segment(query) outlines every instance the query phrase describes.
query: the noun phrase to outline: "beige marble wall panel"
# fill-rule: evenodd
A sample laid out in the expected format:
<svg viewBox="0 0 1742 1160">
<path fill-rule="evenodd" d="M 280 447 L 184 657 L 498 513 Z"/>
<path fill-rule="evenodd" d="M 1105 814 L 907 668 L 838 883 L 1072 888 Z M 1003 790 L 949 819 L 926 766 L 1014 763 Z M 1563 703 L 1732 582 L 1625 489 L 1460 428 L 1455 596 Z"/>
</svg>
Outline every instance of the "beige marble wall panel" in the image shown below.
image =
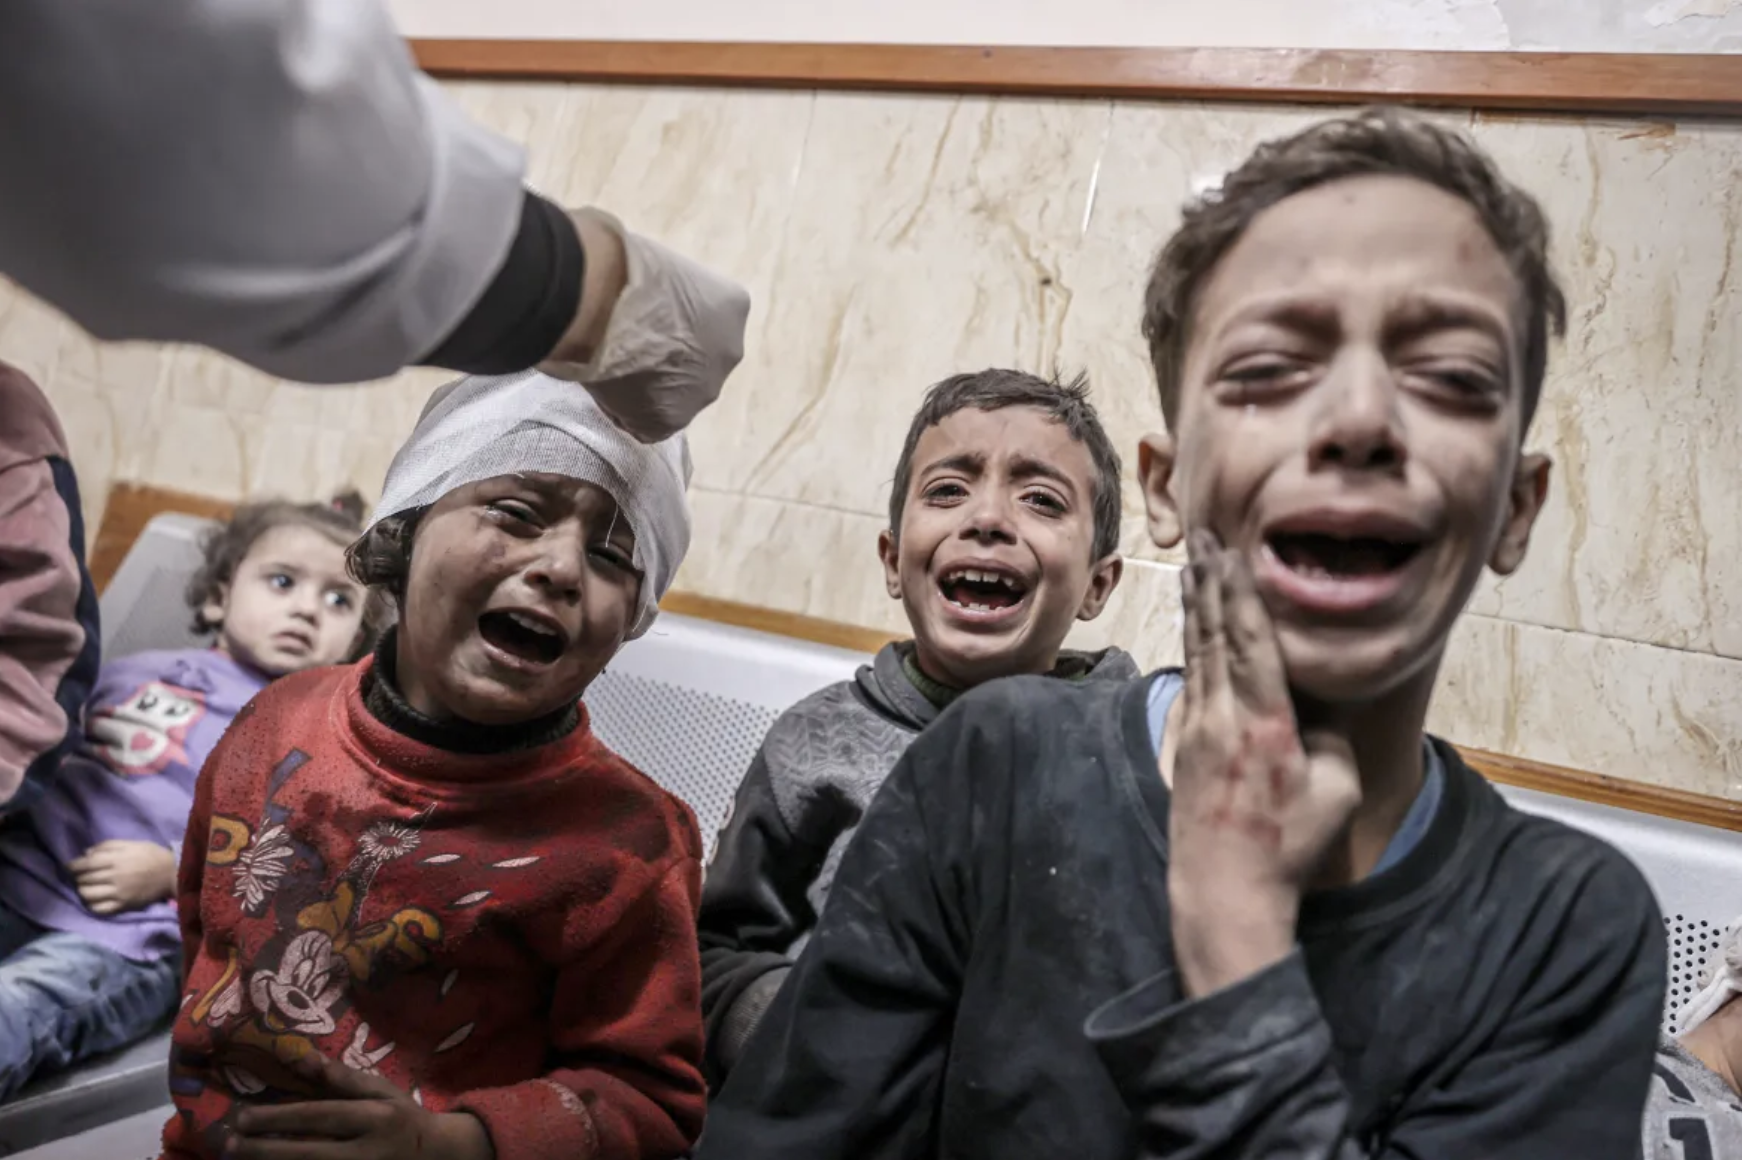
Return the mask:
<svg viewBox="0 0 1742 1160">
<path fill-rule="evenodd" d="M 1513 178 L 1540 197 L 1555 228 L 1556 255 L 1570 304 L 1569 336 L 1554 360 L 1533 442 L 1553 452 L 1558 472 L 1529 565 L 1517 575 L 1484 590 L 1475 607 L 1505 619 L 1731 656 L 1742 656 L 1742 521 L 1736 514 L 1742 491 L 1742 177 L 1742 126 L 1547 121 L 1482 117 L 1474 132 Z"/>
<path fill-rule="evenodd" d="M 675 584 L 685 591 L 897 633 L 906 631 L 901 606 L 886 595 L 875 540 L 884 522 L 862 514 L 758 497 L 747 497 L 703 487 L 691 487 L 695 535 Z"/>
<path fill-rule="evenodd" d="M 67 323 L 61 316 L 6 280 L 0 278 L 0 357 L 46 386 L 52 380 Z"/>
<path fill-rule="evenodd" d="M 813 106 L 812 95 L 605 86 L 567 89 L 556 124 L 562 129 L 548 143 L 546 194 L 568 205 L 596 204 L 612 209 L 632 228 L 732 275 L 751 290 L 752 304 L 745 361 L 725 396 L 700 419 L 693 431 L 698 485 L 737 488 L 754 460 L 742 443 L 746 429 L 769 430 L 776 419 L 768 391 L 780 392 L 791 409 L 797 409 L 808 365 L 791 357 L 795 338 L 770 322 L 771 287 L 784 263 L 806 259 L 787 250 L 788 225 L 806 162 Z"/>
<path fill-rule="evenodd" d="M 908 416 L 924 385 L 952 370 L 1000 363 L 1040 370 L 1086 367 L 1121 452 L 1133 459 L 1136 438 L 1159 421 L 1137 323 L 1146 264 L 1195 184 L 1233 165 L 1259 141 L 1313 121 L 1315 111 L 839 96 L 817 96 L 797 193 L 781 244 L 786 254 L 761 310 L 763 346 L 734 383 L 734 405 L 707 417 L 696 436 L 707 484 L 875 515 Z M 1742 136 L 1728 127 L 1482 120 L 1476 131 L 1519 181 L 1540 194 L 1560 226 L 1557 256 L 1575 306 L 1570 339 L 1558 357 L 1534 440 L 1563 464 L 1531 565 L 1508 583 L 1483 587 L 1476 608 L 1529 623 L 1742 657 L 1742 620 L 1724 577 L 1742 575 L 1742 521 L 1710 519 L 1706 509 L 1742 488 L 1732 432 L 1742 427 L 1742 293 L 1729 270 L 1742 215 Z M 1126 548 L 1143 558 L 1178 559 L 1148 546 L 1135 517 L 1127 523 Z M 1126 485 L 1127 515 L 1139 513 L 1134 484 Z"/>
<path fill-rule="evenodd" d="M 819 95 L 796 196 L 783 243 L 785 258 L 766 300 L 767 350 L 734 389 L 745 392 L 748 422 L 731 431 L 728 486 L 755 494 L 873 513 L 880 509 L 907 423 L 926 385 L 953 372 L 996 364 L 1046 368 L 1060 357 L 1061 332 L 1081 304 L 1059 275 L 1061 256 L 1080 239 L 1083 209 L 1109 119 L 1107 105 L 937 98 L 900 100 Z M 725 433 L 718 424 L 698 436 L 698 454 L 716 446 L 706 436 Z"/>
<path fill-rule="evenodd" d="M 527 183 L 547 195 L 567 182 L 574 159 L 569 147 L 577 136 L 574 119 L 575 106 L 587 99 L 585 94 L 607 91 L 599 88 L 580 89 L 560 82 L 524 82 L 507 83 L 481 82 L 457 82 L 447 85 L 461 107 L 483 124 L 524 145 L 527 150 Z M 603 137 L 600 119 L 590 119 L 584 135 L 589 142 Z"/>
<path fill-rule="evenodd" d="M 96 344 L 75 327 L 61 322 L 51 373 L 40 380 L 53 401 L 67 435 L 78 475 L 88 531 L 94 535 L 112 482 L 142 478 L 156 443 L 150 437 L 148 419 L 163 389 L 171 352 L 165 348 L 141 344 Z M 9 358 L 13 350 L 0 339 L 0 358 Z"/>
<path fill-rule="evenodd" d="M 1462 743 L 1559 765 L 1742 800 L 1742 740 L 1736 725 L 1742 702 L 1742 661 L 1506 621 L 1468 614 L 1453 633 L 1428 726 Z"/>
</svg>

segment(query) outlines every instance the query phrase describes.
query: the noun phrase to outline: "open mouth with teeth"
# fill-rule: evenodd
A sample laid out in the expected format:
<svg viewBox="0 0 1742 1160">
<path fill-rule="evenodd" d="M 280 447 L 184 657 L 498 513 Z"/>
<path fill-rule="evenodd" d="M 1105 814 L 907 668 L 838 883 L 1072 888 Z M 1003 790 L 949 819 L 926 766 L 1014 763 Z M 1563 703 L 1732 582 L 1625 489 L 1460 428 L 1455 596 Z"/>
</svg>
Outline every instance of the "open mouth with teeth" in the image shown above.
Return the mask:
<svg viewBox="0 0 1742 1160">
<path fill-rule="evenodd" d="M 566 635 L 555 626 L 538 618 L 514 611 L 490 611 L 480 616 L 478 623 L 481 637 L 499 650 L 522 660 L 539 664 L 551 664 L 561 657 L 567 646 Z"/>
<path fill-rule="evenodd" d="M 999 612 L 1015 607 L 1025 599 L 1028 592 L 1027 584 L 1019 577 L 1012 573 L 974 568 L 956 568 L 945 572 L 939 581 L 939 589 L 948 601 L 968 611 L 984 613 Z"/>
<path fill-rule="evenodd" d="M 1388 575 L 1405 567 L 1421 551 L 1422 543 L 1371 537 L 1344 537 L 1319 533 L 1275 533 L 1266 540 L 1278 561 L 1292 571 L 1314 579 L 1362 578 Z"/>
</svg>

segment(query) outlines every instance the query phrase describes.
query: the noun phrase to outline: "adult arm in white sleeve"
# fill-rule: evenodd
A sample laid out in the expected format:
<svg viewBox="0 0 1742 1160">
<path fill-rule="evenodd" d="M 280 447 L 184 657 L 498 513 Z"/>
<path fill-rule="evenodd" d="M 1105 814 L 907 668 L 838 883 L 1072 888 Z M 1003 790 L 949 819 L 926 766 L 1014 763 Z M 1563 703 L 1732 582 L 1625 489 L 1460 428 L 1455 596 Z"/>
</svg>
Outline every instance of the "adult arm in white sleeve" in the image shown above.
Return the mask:
<svg viewBox="0 0 1742 1160">
<path fill-rule="evenodd" d="M 102 338 L 197 342 L 285 378 L 314 382 L 369 380 L 421 361 L 477 372 L 529 366 L 547 355 L 576 317 L 583 260 L 573 224 L 559 210 L 522 190 L 523 150 L 471 122 L 415 65 L 378 0 L 5 0 L 0 12 L 0 270 Z"/>
</svg>

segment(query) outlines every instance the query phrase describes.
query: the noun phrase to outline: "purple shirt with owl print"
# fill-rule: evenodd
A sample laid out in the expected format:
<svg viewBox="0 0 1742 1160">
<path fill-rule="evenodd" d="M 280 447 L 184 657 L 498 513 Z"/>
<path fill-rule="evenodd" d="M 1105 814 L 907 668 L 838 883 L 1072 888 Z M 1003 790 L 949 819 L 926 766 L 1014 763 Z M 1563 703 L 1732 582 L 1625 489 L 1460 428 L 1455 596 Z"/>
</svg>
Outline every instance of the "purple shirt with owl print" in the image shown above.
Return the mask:
<svg viewBox="0 0 1742 1160">
<path fill-rule="evenodd" d="M 103 918 L 85 907 L 66 866 L 96 844 L 110 840 L 151 841 L 179 851 L 191 809 L 197 776 L 205 759 L 239 711 L 267 683 L 265 678 L 219 651 L 190 649 L 139 653 L 103 665 L 86 712 L 82 745 L 68 757 L 42 797 L 23 816 L 10 818 L 0 830 L 0 900 L 39 926 L 92 939 L 135 961 L 150 961 L 178 952 L 179 926 L 173 902 L 167 901 Z"/>
</svg>

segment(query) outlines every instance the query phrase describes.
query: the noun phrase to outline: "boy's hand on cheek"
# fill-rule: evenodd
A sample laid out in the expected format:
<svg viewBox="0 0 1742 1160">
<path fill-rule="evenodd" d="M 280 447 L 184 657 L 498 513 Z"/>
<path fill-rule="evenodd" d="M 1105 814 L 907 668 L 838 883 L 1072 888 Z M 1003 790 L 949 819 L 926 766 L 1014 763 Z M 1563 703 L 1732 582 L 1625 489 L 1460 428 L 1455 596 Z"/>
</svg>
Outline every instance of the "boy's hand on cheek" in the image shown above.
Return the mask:
<svg viewBox="0 0 1742 1160">
<path fill-rule="evenodd" d="M 483 1160 L 494 1160 L 494 1152 L 482 1123 L 472 1115 L 430 1113 L 388 1081 L 314 1055 L 294 1065 L 326 1097 L 305 1102 L 250 1107 L 240 1112 L 224 1156 L 236 1160 Z"/>
<path fill-rule="evenodd" d="M 1351 749 L 1342 737 L 1300 736 L 1276 635 L 1244 560 L 1201 530 L 1190 541 L 1191 562 L 1184 573 L 1186 679 L 1174 765 L 1170 819 L 1169 891 L 1177 961 L 1188 997 L 1196 997 L 1229 986 L 1285 958 L 1293 949 L 1300 898 L 1332 840 L 1343 830 L 1360 799 L 1360 785 Z"/>
</svg>

